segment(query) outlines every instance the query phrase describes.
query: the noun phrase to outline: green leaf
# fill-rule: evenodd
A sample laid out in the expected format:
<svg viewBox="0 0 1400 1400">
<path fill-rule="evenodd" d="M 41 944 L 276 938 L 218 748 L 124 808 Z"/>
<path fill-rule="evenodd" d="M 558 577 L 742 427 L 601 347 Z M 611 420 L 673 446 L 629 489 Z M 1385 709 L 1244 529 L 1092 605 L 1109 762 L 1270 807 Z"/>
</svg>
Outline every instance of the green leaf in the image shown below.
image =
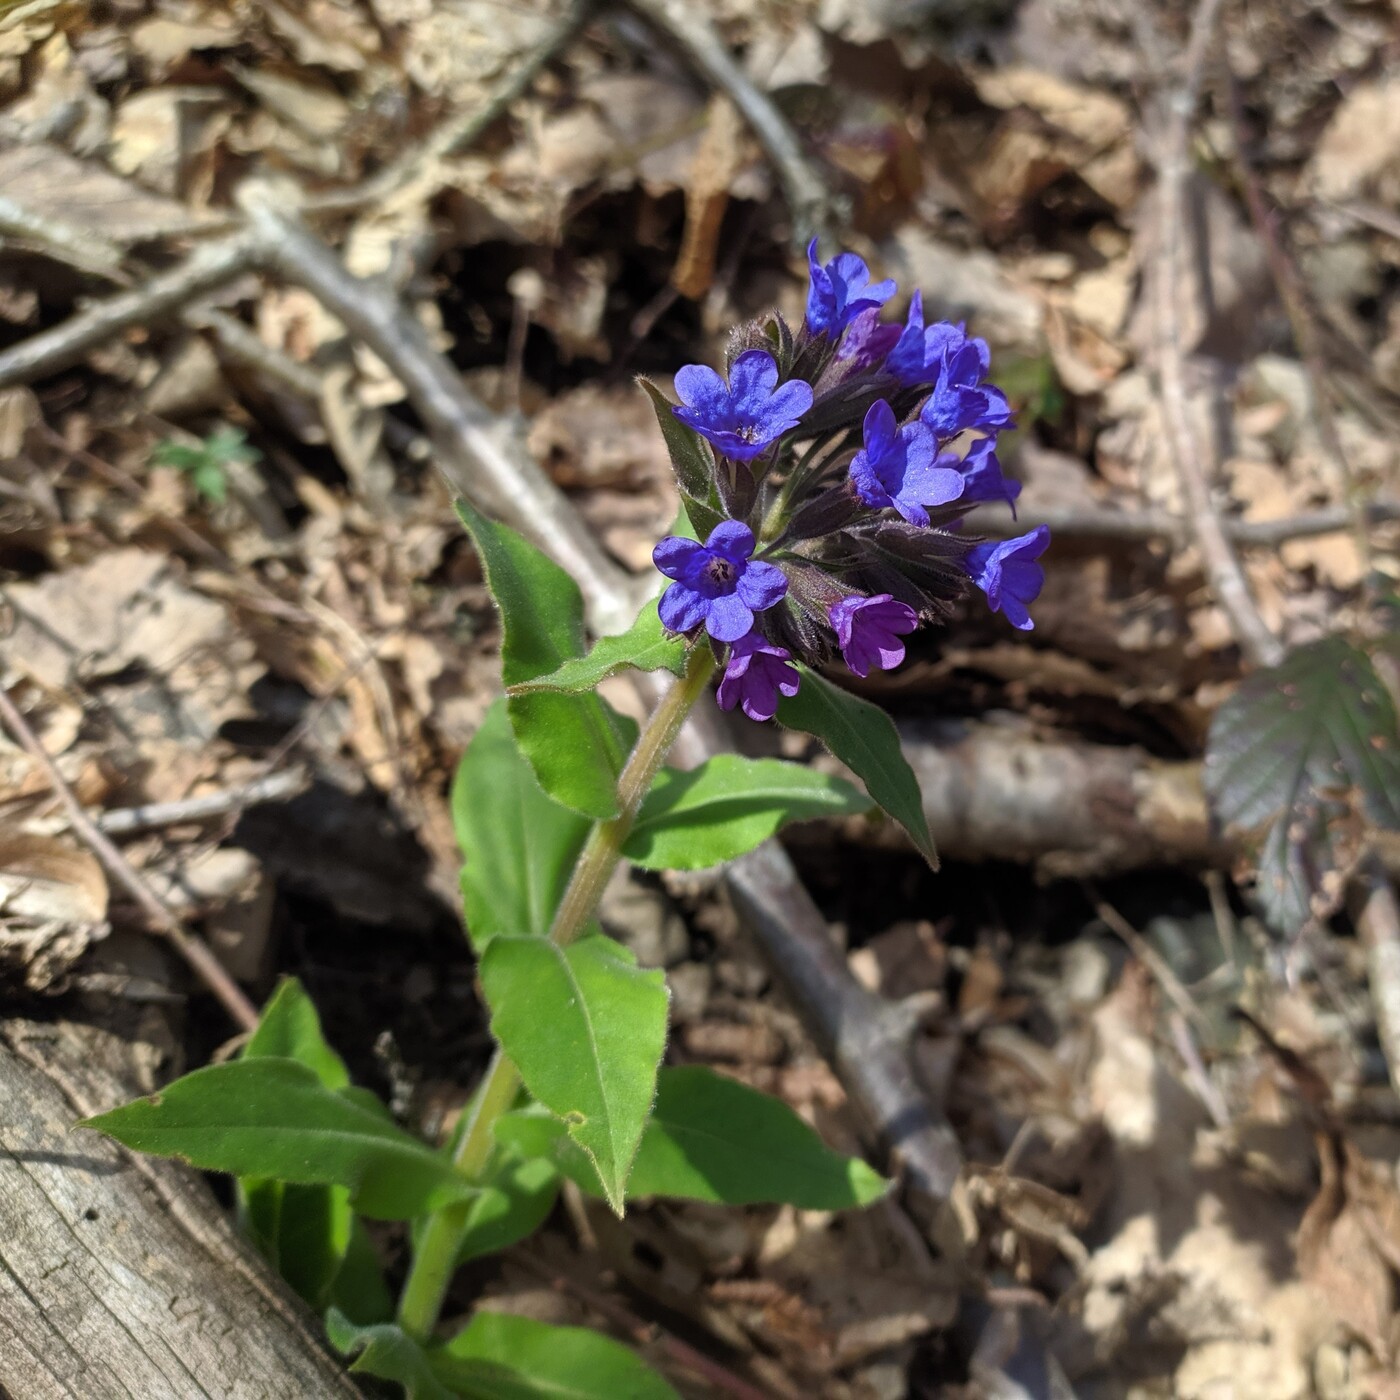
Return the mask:
<svg viewBox="0 0 1400 1400">
<path fill-rule="evenodd" d="M 330 1290 L 330 1304 L 357 1326 L 365 1327 L 392 1320 L 394 1313 L 394 1300 L 387 1287 L 372 1239 L 363 1222 L 357 1218 L 352 1221 L 351 1234 L 342 1264 Z"/>
<path fill-rule="evenodd" d="M 559 1173 L 552 1161 L 542 1156 L 527 1158 L 506 1150 L 498 1154 L 501 1158 L 478 1193 L 468 1204 L 462 1242 L 457 1261 L 460 1265 L 480 1256 L 501 1251 L 532 1234 L 541 1226 L 553 1207 L 559 1190 Z"/>
<path fill-rule="evenodd" d="M 805 1209 L 834 1210 L 866 1206 L 886 1192 L 889 1183 L 863 1161 L 833 1151 L 784 1103 L 700 1066 L 663 1068 L 658 1075 L 657 1098 L 628 1180 L 629 1197 L 653 1196 L 680 1198 L 735 1205 L 786 1203 Z M 522 1153 L 551 1156 L 565 1174 L 584 1189 L 601 1195 L 597 1178 L 586 1158 L 565 1138 L 562 1124 L 527 1108 L 504 1115 L 497 1125 L 496 1138 Z"/>
<path fill-rule="evenodd" d="M 581 593 L 568 574 L 520 536 L 483 516 L 463 500 L 456 506 L 482 561 L 486 579 L 502 616 L 502 676 L 508 689 L 533 680 L 584 654 L 586 644 Z M 636 723 L 616 713 L 594 694 L 570 695 L 549 692 L 512 698 L 508 710 L 517 741 L 545 791 L 563 805 L 600 820 L 617 815 L 616 781 L 636 736 Z"/>
<path fill-rule="evenodd" d="M 904 756 L 894 724 L 882 709 L 853 695 L 799 664 L 801 683 L 797 696 L 781 699 L 776 718 L 785 726 L 812 734 L 861 779 L 873 800 L 903 827 L 934 870 L 940 864 L 926 820 L 917 779 Z"/>
<path fill-rule="evenodd" d="M 701 1066 L 666 1068 L 659 1074 L 656 1101 L 628 1186 L 634 1196 L 673 1196 L 736 1205 L 785 1202 L 803 1209 L 832 1210 L 867 1205 L 884 1194 L 889 1183 L 863 1161 L 832 1151 L 787 1104 Z"/>
<path fill-rule="evenodd" d="M 330 1342 L 341 1354 L 351 1358 L 350 1371 L 398 1383 L 408 1400 L 458 1400 L 453 1390 L 440 1380 L 423 1349 L 395 1325 L 379 1324 L 366 1327 L 357 1326 L 336 1309 L 331 1308 L 324 1319 Z"/>
<path fill-rule="evenodd" d="M 1331 637 L 1292 650 L 1279 666 L 1254 672 L 1218 710 L 1207 737 L 1204 783 L 1222 825 L 1251 837 L 1260 861 L 1256 893 L 1268 921 L 1284 932 L 1295 932 L 1310 920 L 1329 916 L 1341 897 L 1342 878 L 1360 854 L 1368 828 L 1400 829 L 1400 743 L 1395 706 L 1368 657 L 1341 637 Z"/>
<path fill-rule="evenodd" d="M 668 670 L 679 677 L 685 669 L 686 650 L 684 638 L 666 633 L 658 614 L 658 600 L 654 599 L 643 608 L 634 624 L 624 634 L 600 638 L 586 656 L 566 662 L 554 671 L 512 688 L 512 696 L 543 690 L 574 692 L 590 690 L 604 679 L 628 668 L 644 671 Z"/>
<path fill-rule="evenodd" d="M 88 1119 L 80 1125 L 95 1128 L 142 1152 L 179 1158 L 198 1168 L 296 1183 L 345 1186 L 358 1212 L 380 1219 L 408 1219 L 470 1195 L 474 1188 L 455 1172 L 448 1161 L 377 1113 L 322 1085 L 313 1071 L 290 1059 L 257 1058 L 203 1068 L 172 1083 L 160 1093 Z"/>
<path fill-rule="evenodd" d="M 674 471 L 683 494 L 703 501 L 711 492 L 715 471 L 714 457 L 710 446 L 700 434 L 675 416 L 672 403 L 655 385 L 641 377 L 638 382 L 651 400 Z"/>
<path fill-rule="evenodd" d="M 712 866 L 752 850 L 788 822 L 863 812 L 871 805 L 865 797 L 841 779 L 777 759 L 752 759 L 721 753 L 688 772 L 664 768 L 645 799 L 623 849 L 625 857 L 648 869 L 696 869 Z"/>
<path fill-rule="evenodd" d="M 532 1319 L 491 1312 L 480 1312 L 451 1341 L 429 1353 L 435 1373 L 455 1391 L 474 1400 L 680 1400 L 676 1391 L 628 1348 L 596 1332 L 580 1328 L 552 1326 Z"/>
<path fill-rule="evenodd" d="M 491 1031 L 519 1070 L 525 1086 L 536 1099 L 568 1123 L 570 1133 L 595 1164 L 609 1203 L 621 1215 L 626 1181 L 654 1095 L 657 1069 L 665 1045 L 668 999 L 663 972 L 639 970 L 630 952 L 603 936 L 590 936 L 564 949 L 540 939 L 499 936 L 488 946 L 479 971 L 492 1012 Z"/>
<path fill-rule="evenodd" d="M 452 813 L 465 864 L 461 876 L 466 924 L 477 954 L 499 933 L 545 935 L 549 927 L 591 823 L 587 819 L 552 801 L 539 786 L 531 768 L 518 750 L 503 700 L 492 705 L 461 761 L 452 788 Z"/>
<path fill-rule="evenodd" d="M 282 1058 L 295 1060 L 312 1069 L 325 1087 L 334 1090 L 349 1086 L 350 1078 L 343 1061 L 324 1039 L 318 1014 L 313 1003 L 296 978 L 287 976 L 281 981 L 263 1010 L 257 1027 L 243 1049 L 242 1058 Z"/>
</svg>

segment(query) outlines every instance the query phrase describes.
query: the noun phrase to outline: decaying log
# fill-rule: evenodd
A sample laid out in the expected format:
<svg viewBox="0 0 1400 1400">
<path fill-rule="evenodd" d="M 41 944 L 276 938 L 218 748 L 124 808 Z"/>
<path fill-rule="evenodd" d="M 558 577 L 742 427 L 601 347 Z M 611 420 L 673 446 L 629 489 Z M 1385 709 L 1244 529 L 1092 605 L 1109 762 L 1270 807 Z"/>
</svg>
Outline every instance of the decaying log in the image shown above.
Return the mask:
<svg viewBox="0 0 1400 1400">
<path fill-rule="evenodd" d="M 930 830 L 942 855 L 956 859 L 981 860 L 992 858 L 1035 863 L 1045 876 L 1092 876 L 1153 865 L 1217 861 L 1228 857 L 1228 847 L 1211 825 L 1198 762 L 1158 760 L 1139 747 L 1044 740 L 1025 726 L 948 721 L 902 721 L 899 727 L 905 753 L 919 780 Z"/>
<path fill-rule="evenodd" d="M 200 1400 L 333 1400 L 362 1394 L 321 1342 L 319 1324 L 237 1232 L 205 1183 L 186 1167 L 129 1153 L 97 1133 L 73 1129 L 76 1119 L 110 1108 L 149 1087 L 139 1072 L 141 1047 L 91 1026 L 10 1020 L 0 1033 L 0 1329 L 0 1395 L 18 1400 Z"/>
</svg>

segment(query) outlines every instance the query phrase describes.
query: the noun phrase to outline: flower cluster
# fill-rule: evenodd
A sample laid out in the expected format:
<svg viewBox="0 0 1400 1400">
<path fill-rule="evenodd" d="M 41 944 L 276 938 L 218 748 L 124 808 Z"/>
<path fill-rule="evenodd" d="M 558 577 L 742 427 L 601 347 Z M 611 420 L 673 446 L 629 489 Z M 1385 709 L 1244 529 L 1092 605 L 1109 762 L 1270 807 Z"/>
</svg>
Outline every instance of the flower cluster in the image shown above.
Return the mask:
<svg viewBox="0 0 1400 1400">
<path fill-rule="evenodd" d="M 667 431 L 690 520 L 707 538 L 666 537 L 654 549 L 655 565 L 671 582 L 659 604 L 664 627 L 727 647 L 718 703 L 760 721 L 774 717 L 781 697 L 798 693 L 796 658 L 817 666 L 839 653 L 855 676 L 892 668 L 904 661 L 906 636 L 922 622 L 943 619 L 972 584 L 1019 630 L 1033 627 L 1028 609 L 1045 580 L 1039 560 L 1050 540 L 1045 526 L 1005 541 L 980 541 L 961 532 L 962 517 L 977 503 L 1000 501 L 1014 509 L 1021 485 L 1004 477 L 996 453 L 997 433 L 1014 422 L 1006 396 L 987 380 L 991 361 L 986 343 L 950 322 L 925 323 L 921 293 L 914 292 L 904 324 L 882 322 L 882 309 L 896 291 L 894 281 L 872 282 L 865 261 L 848 252 L 821 264 L 815 239 L 808 249 L 810 280 L 804 323 L 795 331 L 776 314 L 735 333 L 726 377 L 705 366 L 688 365 L 676 375 L 675 421 Z"/>
</svg>

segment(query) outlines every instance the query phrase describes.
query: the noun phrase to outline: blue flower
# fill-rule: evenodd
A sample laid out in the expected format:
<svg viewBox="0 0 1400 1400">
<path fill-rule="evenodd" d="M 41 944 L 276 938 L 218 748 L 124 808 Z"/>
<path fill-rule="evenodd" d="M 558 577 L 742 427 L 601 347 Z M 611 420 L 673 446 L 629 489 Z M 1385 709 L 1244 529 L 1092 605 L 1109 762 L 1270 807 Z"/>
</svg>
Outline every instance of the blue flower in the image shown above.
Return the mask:
<svg viewBox="0 0 1400 1400">
<path fill-rule="evenodd" d="M 939 331 L 936 359 L 930 355 L 930 362 L 936 365 L 936 375 L 930 376 L 935 388 L 919 414 L 940 441 L 946 441 L 969 429 L 994 431 L 1014 423 L 1011 409 L 1001 389 L 984 383 L 990 364 L 990 352 L 984 339 L 966 337 L 961 326 L 945 325 L 930 328 L 926 336 Z"/>
<path fill-rule="evenodd" d="M 1023 536 L 1003 541 L 989 541 L 973 547 L 966 556 L 964 566 L 973 580 L 985 592 L 991 610 L 1004 612 L 1009 622 L 1019 630 L 1031 630 L 1034 626 L 1026 606 L 1038 597 L 1044 582 L 1044 570 L 1037 561 L 1050 544 L 1050 530 L 1043 524 Z"/>
<path fill-rule="evenodd" d="M 837 337 L 860 312 L 879 308 L 895 294 L 896 284 L 890 279 L 870 286 L 870 271 L 863 259 L 852 253 L 841 253 L 824 267 L 817 261 L 817 241 L 814 237 L 807 249 L 810 277 L 805 323 L 812 332 Z"/>
<path fill-rule="evenodd" d="M 724 674 L 718 689 L 717 701 L 721 709 L 731 710 L 740 704 L 747 717 L 762 723 L 773 718 L 777 710 L 779 694 L 789 697 L 797 695 L 800 679 L 787 649 L 770 643 L 759 631 L 755 630 L 733 643 Z"/>
<path fill-rule="evenodd" d="M 776 565 L 750 559 L 756 541 L 748 526 L 732 520 L 717 524 L 705 544 L 677 536 L 666 537 L 653 549 L 653 561 L 661 572 L 674 581 L 660 599 L 659 611 L 664 627 L 673 632 L 688 632 L 704 623 L 710 636 L 721 642 L 736 642 L 753 628 L 754 613 L 774 606 L 786 595 L 788 579 Z"/>
<path fill-rule="evenodd" d="M 708 366 L 687 365 L 675 375 L 675 388 L 684 405 L 672 407 L 676 417 L 703 435 L 723 454 L 738 461 L 752 460 L 798 423 L 813 403 L 812 387 L 803 380 L 791 380 L 777 388 L 779 369 L 772 355 L 762 350 L 749 350 L 738 356 L 731 367 L 729 383 Z"/>
<path fill-rule="evenodd" d="M 926 507 L 944 505 L 958 498 L 964 491 L 964 479 L 949 458 L 939 462 L 936 441 L 927 427 L 917 420 L 898 428 L 891 405 L 880 399 L 869 409 L 864 420 L 864 446 L 851 461 L 850 476 L 857 495 L 864 504 L 876 509 L 893 506 L 906 521 L 923 527 L 930 524 Z"/>
<path fill-rule="evenodd" d="M 838 366 L 847 377 L 873 368 L 881 363 L 896 344 L 901 334 L 899 326 L 881 324 L 879 307 L 870 307 L 853 317 L 841 342 L 838 354 Z"/>
<path fill-rule="evenodd" d="M 851 595 L 843 598 L 829 608 L 829 616 L 847 665 L 856 676 L 865 678 L 872 667 L 888 671 L 901 664 L 905 656 L 905 646 L 898 636 L 914 631 L 918 624 L 918 615 L 912 607 L 894 599 L 888 592 L 872 596 Z"/>
<path fill-rule="evenodd" d="M 1022 483 L 1004 477 L 995 450 L 995 438 L 981 438 L 972 444 L 959 464 L 964 480 L 964 489 L 961 500 L 968 503 L 1003 500 L 1011 509 L 1014 519 L 1016 512 L 1015 503 L 1022 490 Z"/>
</svg>

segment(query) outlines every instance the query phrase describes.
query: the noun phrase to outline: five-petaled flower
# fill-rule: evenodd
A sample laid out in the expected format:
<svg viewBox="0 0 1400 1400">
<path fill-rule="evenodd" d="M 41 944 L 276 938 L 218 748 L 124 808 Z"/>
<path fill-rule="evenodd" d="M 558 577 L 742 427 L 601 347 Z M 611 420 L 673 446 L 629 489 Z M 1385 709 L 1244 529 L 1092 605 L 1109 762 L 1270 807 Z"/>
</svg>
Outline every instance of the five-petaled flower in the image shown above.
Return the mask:
<svg viewBox="0 0 1400 1400">
<path fill-rule="evenodd" d="M 843 598 L 829 608 L 829 617 L 848 667 L 857 677 L 866 678 L 872 668 L 889 670 L 903 663 L 906 648 L 899 636 L 916 630 L 919 615 L 907 604 L 896 600 L 888 593 L 871 596 L 852 595 Z"/>
<path fill-rule="evenodd" d="M 779 369 L 772 355 L 762 350 L 748 350 L 738 356 L 731 367 L 728 385 L 714 369 L 699 365 L 686 365 L 675 375 L 675 386 L 683 405 L 673 407 L 674 415 L 709 440 L 722 454 L 739 461 L 751 461 L 797 424 L 813 403 L 812 387 L 803 380 L 790 380 L 778 388 Z"/>
<path fill-rule="evenodd" d="M 947 349 L 959 347 L 965 339 L 962 328 L 947 322 L 939 322 L 925 328 L 921 291 L 916 291 L 911 300 L 906 322 L 886 360 L 886 368 L 907 387 L 933 383 L 938 379 Z"/>
<path fill-rule="evenodd" d="M 720 708 L 731 711 L 738 704 L 748 717 L 758 723 L 774 718 L 781 695 L 791 697 L 796 695 L 799 687 L 799 675 L 787 650 L 768 641 L 761 632 L 755 630 L 734 643 L 731 647 L 724 676 L 719 685 L 717 699 Z"/>
<path fill-rule="evenodd" d="M 659 606 L 660 619 L 670 632 L 688 633 L 703 622 L 710 636 L 719 642 L 736 642 L 752 630 L 755 612 L 772 607 L 785 596 L 788 584 L 785 574 L 773 564 L 751 558 L 755 543 L 751 529 L 738 521 L 726 520 L 715 526 L 705 544 L 681 537 L 669 536 L 660 541 L 652 553 L 657 569 L 675 581 L 663 594 Z"/>
<path fill-rule="evenodd" d="M 964 479 L 952 458 L 939 459 L 937 443 L 931 431 L 918 420 L 899 427 L 890 404 L 880 399 L 868 410 L 863 423 L 864 445 L 850 463 L 850 477 L 858 498 L 866 505 L 876 509 L 893 506 L 906 521 L 919 526 L 929 525 L 927 507 L 945 505 L 957 499 L 964 491 Z"/>
<path fill-rule="evenodd" d="M 1013 417 L 1009 404 L 1001 390 L 983 382 L 990 368 L 990 352 L 984 339 L 966 336 L 962 326 L 948 326 L 937 348 L 933 392 L 919 413 L 921 420 L 929 426 L 940 441 L 946 441 L 969 429 L 993 431 L 1012 425 Z M 930 330 L 942 332 L 945 328 L 936 327 Z"/>
<path fill-rule="evenodd" d="M 806 325 L 812 332 L 836 338 L 862 311 L 877 310 L 895 294 L 896 284 L 892 279 L 871 285 L 869 269 L 863 259 L 852 253 L 842 253 L 824 266 L 817 261 L 817 241 L 814 237 L 807 249 L 810 279 L 806 308 Z"/>
<path fill-rule="evenodd" d="M 966 556 L 965 567 L 971 578 L 986 595 L 991 610 L 1003 612 L 1011 624 L 1019 630 L 1031 630 L 1034 626 L 1026 606 L 1038 597 L 1044 582 L 1044 569 L 1037 561 L 1051 542 L 1048 526 L 1041 525 L 1024 535 L 1004 541 L 989 541 L 973 547 Z"/>
</svg>

